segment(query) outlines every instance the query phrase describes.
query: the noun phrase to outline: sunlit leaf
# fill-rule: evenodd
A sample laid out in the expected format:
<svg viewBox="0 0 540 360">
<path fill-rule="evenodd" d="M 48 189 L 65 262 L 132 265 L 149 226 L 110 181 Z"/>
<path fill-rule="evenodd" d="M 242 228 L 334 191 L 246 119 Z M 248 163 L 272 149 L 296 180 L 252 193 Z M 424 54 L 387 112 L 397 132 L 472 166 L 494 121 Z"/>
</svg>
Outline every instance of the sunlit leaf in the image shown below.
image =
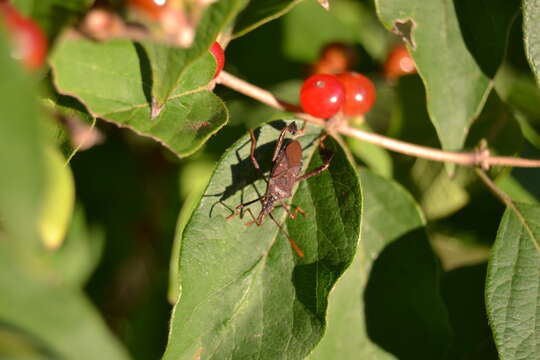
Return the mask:
<svg viewBox="0 0 540 360">
<path fill-rule="evenodd" d="M 417 0 L 376 0 L 377 11 L 384 25 L 398 34 L 409 44 L 409 48 L 426 88 L 429 114 L 436 129 L 443 148 L 449 150 L 459 150 L 462 146 L 470 125 L 481 110 L 491 86 L 489 80 L 495 73 L 503 58 L 508 29 L 516 9 L 516 3 L 500 0 L 491 3 L 459 1 L 450 2 L 439 0 L 427 2 Z"/>
<path fill-rule="evenodd" d="M 527 58 L 528 58 L 532 70 L 536 77 L 537 82 L 540 86 L 540 25 L 538 20 L 540 17 L 540 2 L 537 0 L 522 0 L 523 16 L 523 24 L 524 40 Z"/>
<path fill-rule="evenodd" d="M 226 26 L 233 20 L 235 15 L 245 6 L 245 0 L 221 0 L 215 2 L 204 11 L 203 17 L 197 27 L 197 32 L 192 45 L 188 48 L 182 48 L 165 45 L 154 41 L 145 41 L 141 43 L 148 55 L 152 79 L 151 94 L 154 104 L 161 108 L 170 98 L 175 96 L 175 90 L 183 87 L 186 78 L 195 74 L 207 83 L 215 73 L 215 62 L 212 58 L 206 66 L 205 73 L 209 70 L 210 78 L 206 78 L 207 74 L 199 74 L 193 68 L 193 63 L 197 61 L 202 57 L 209 54 L 208 50 L 220 32 L 225 30 Z"/>
<path fill-rule="evenodd" d="M 169 148 L 179 156 L 187 156 L 195 151 L 215 132 L 225 124 L 228 114 L 223 102 L 207 88 L 216 66 L 210 53 L 191 65 L 190 70 L 184 72 L 182 80 L 157 117 L 152 120 L 151 113 L 151 95 L 152 83 L 148 59 L 142 47 L 127 40 L 117 40 L 105 43 L 101 43 L 80 39 L 66 39 L 57 46 L 51 62 L 54 69 L 54 80 L 59 91 L 76 97 L 87 106 L 93 116 L 102 118 L 123 127 L 127 127 L 140 134 L 151 137 Z"/>
<path fill-rule="evenodd" d="M 190 358 L 194 356 L 253 357 L 268 359 L 280 358 L 301 359 L 308 354 L 323 335 L 328 294 L 335 282 L 352 260 L 359 234 L 360 206 L 360 189 L 356 173 L 343 151 L 336 142 L 328 137 L 325 142 L 326 149 L 334 153 L 329 170 L 299 184 L 292 203 L 300 207 L 309 215 L 287 220 L 285 227 L 305 256 L 299 257 L 275 223 L 269 219 L 261 226 L 244 226 L 251 216 L 244 208 L 244 218 L 225 219 L 240 202 L 252 200 L 264 191 L 264 184 L 249 158 L 250 140 L 246 135 L 226 152 L 217 166 L 209 185 L 184 230 L 180 248 L 179 274 L 181 294 L 173 312 L 170 337 L 164 359 Z M 268 171 L 278 132 L 275 126 L 283 126 L 284 122 L 275 122 L 256 132 L 258 141 L 255 155 L 264 170 Z M 304 150 L 303 154 L 308 170 L 322 165 L 323 157 L 317 147 L 318 130 L 310 125 L 305 135 L 298 138 Z M 272 214 L 281 225 L 284 221 L 286 213 L 278 207 Z M 258 201 L 250 207 L 255 215 L 260 208 Z"/>
</svg>

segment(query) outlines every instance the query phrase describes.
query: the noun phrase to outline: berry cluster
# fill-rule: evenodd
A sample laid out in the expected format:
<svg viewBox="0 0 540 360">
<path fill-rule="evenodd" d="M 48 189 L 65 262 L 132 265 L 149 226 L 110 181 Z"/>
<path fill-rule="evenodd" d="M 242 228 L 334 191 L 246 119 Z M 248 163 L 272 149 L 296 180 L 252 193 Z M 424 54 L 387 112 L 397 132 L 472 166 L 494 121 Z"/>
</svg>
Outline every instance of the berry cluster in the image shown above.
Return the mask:
<svg viewBox="0 0 540 360">
<path fill-rule="evenodd" d="M 13 42 L 14 50 L 13 56 L 18 59 L 28 68 L 32 70 L 40 68 L 45 61 L 48 46 L 46 37 L 41 29 L 35 21 L 20 14 L 19 11 L 7 2 L 0 2 L 0 21 L 3 21 L 10 35 Z"/>
<path fill-rule="evenodd" d="M 356 57 L 353 49 L 346 45 L 338 43 L 332 43 L 323 48 L 319 60 L 312 69 L 317 73 L 308 78 L 303 84 L 300 93 L 300 101 L 303 111 L 311 115 L 322 118 L 329 118 L 335 115 L 340 111 L 347 117 L 359 116 L 368 112 L 375 102 L 376 94 L 374 84 L 365 76 L 356 72 L 346 71 L 355 63 Z"/>
</svg>

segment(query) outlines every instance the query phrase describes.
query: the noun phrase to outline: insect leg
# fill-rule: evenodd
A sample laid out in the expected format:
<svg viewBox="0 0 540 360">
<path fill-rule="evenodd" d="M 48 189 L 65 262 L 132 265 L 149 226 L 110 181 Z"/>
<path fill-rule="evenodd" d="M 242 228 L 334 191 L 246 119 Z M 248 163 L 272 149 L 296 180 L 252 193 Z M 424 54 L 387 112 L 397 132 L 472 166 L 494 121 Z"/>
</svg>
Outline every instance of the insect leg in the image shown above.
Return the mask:
<svg viewBox="0 0 540 360">
<path fill-rule="evenodd" d="M 250 158 L 255 168 L 260 171 L 260 167 L 257 160 L 256 161 L 255 155 L 256 143 L 256 139 L 253 131 L 250 128 L 249 132 L 251 139 L 251 147 Z"/>
<path fill-rule="evenodd" d="M 325 162 L 322 166 L 307 173 L 303 175 L 298 177 L 295 181 L 295 182 L 299 182 L 319 174 L 324 171 L 327 170 L 334 155 L 333 153 Z"/>
<path fill-rule="evenodd" d="M 270 217 L 278 227 L 287 237 L 291 245 L 299 256 L 300 257 L 304 257 L 304 255 L 302 251 L 298 245 L 296 243 L 289 235 L 284 229 L 273 216 L 271 213 L 268 214 Z"/>
<path fill-rule="evenodd" d="M 287 131 L 293 135 L 295 135 L 298 131 L 297 126 L 296 128 L 296 124 L 294 121 L 281 130 L 280 134 L 277 141 L 272 159 L 273 163 L 277 158 L 281 149 L 282 149 L 282 145 L 284 138 L 285 134 Z"/>
<path fill-rule="evenodd" d="M 236 206 L 234 212 L 230 215 L 226 217 L 226 220 L 228 220 L 235 216 L 240 214 L 240 210 L 247 206 L 248 206 L 256 202 L 261 200 L 261 198 L 258 198 L 251 201 Z M 247 209 L 248 211 L 250 210 L 248 209 Z"/>
<path fill-rule="evenodd" d="M 279 200 L 280 203 L 287 213 L 290 218 L 294 219 L 297 217 L 298 213 L 300 213 L 305 216 L 307 216 L 307 213 L 301 208 L 297 206 L 295 208 L 293 212 L 292 213 L 288 205 L 282 200 Z"/>
<path fill-rule="evenodd" d="M 307 125 L 307 121 L 305 120 L 303 120 L 303 124 L 301 128 L 297 130 L 297 134 L 299 135 L 303 135 L 306 127 Z"/>
<path fill-rule="evenodd" d="M 249 226 L 253 224 L 257 224 L 255 225 L 260 226 L 264 223 L 264 218 L 263 218 L 259 221 L 257 217 L 255 217 L 255 216 L 251 210 L 252 209 L 247 209 L 246 211 L 251 215 L 252 219 L 252 220 L 245 223 L 245 226 Z"/>
</svg>

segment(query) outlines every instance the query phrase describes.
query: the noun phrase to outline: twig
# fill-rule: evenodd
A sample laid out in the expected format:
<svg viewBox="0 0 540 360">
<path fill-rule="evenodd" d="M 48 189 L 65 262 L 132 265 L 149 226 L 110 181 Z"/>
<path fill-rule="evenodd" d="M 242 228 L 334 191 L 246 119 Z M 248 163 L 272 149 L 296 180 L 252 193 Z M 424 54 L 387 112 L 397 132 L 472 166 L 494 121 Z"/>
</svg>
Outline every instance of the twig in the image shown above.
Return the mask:
<svg viewBox="0 0 540 360">
<path fill-rule="evenodd" d="M 514 212 L 528 234 L 539 255 L 540 255 L 540 244 L 538 240 L 534 234 L 527 221 L 519 209 L 508 195 L 499 188 L 496 185 L 483 170 L 479 169 L 475 169 L 476 173 L 488 188 L 492 191 L 494 195 L 498 198 L 509 208 Z"/>
<path fill-rule="evenodd" d="M 540 167 L 540 160 L 522 158 L 498 156 L 490 156 L 488 151 L 466 152 L 450 152 L 397 140 L 381 135 L 351 127 L 345 122 L 339 122 L 334 130 L 339 133 L 356 138 L 388 149 L 399 153 L 441 162 L 447 162 L 470 166 L 480 166 L 485 169 L 492 165 L 522 167 Z M 274 108 L 292 112 L 297 117 L 320 126 L 327 127 L 327 121 L 303 113 L 299 107 L 277 99 L 273 94 L 236 77 L 222 70 L 217 82 L 247 96 L 255 99 Z"/>
</svg>

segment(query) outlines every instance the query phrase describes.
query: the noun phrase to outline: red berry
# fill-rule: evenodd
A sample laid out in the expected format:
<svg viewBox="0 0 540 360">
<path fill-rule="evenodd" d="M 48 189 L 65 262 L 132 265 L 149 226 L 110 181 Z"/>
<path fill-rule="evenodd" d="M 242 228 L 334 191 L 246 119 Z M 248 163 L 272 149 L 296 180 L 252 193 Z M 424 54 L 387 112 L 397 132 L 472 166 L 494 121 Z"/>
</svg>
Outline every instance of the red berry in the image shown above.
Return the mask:
<svg viewBox="0 0 540 360">
<path fill-rule="evenodd" d="M 304 112 L 316 117 L 323 118 L 329 118 L 336 114 L 341 108 L 343 104 L 345 96 L 344 88 L 336 76 L 327 74 L 315 74 L 304 81 L 300 93 L 300 102 Z"/>
<path fill-rule="evenodd" d="M 336 42 L 327 44 L 320 52 L 319 60 L 313 66 L 311 70 L 313 74 L 317 73 L 338 74 L 346 71 L 356 63 L 357 56 L 354 48 L 343 43 Z"/>
<path fill-rule="evenodd" d="M 225 57 L 223 49 L 219 43 L 218 42 L 214 42 L 211 47 L 210 51 L 214 57 L 216 62 L 216 71 L 214 75 L 215 79 L 220 73 L 224 66 L 225 61 Z"/>
<path fill-rule="evenodd" d="M 129 0 L 130 5 L 137 8 L 143 12 L 151 18 L 155 20 L 158 20 L 167 6 L 167 0 Z"/>
<path fill-rule="evenodd" d="M 366 77 L 360 74 L 353 72 L 347 72 L 336 76 L 342 84 L 345 90 L 345 100 L 343 106 L 343 113 L 347 116 L 356 116 L 364 114 L 369 111 L 375 102 L 376 94 L 375 88 L 372 82 Z"/>
<path fill-rule="evenodd" d="M 400 77 L 404 75 L 411 74 L 416 72 L 415 62 L 410 55 L 407 49 L 404 45 L 399 45 L 394 47 L 387 57 L 386 61 L 384 65 L 384 72 L 385 76 L 389 79 L 395 79 Z"/>
<path fill-rule="evenodd" d="M 24 17 L 13 7 L 9 4 L 4 2 L 0 4 L 0 14 L 4 21 L 14 42 L 15 48 L 15 52 L 14 56 L 19 59 L 30 69 L 38 69 L 45 61 L 47 50 L 47 39 L 39 26 L 32 19 Z"/>
<path fill-rule="evenodd" d="M 356 64 L 357 55 L 354 48 L 350 46 L 343 43 L 336 42 L 328 44 L 322 49 L 320 57 L 320 62 L 325 63 L 334 74 L 339 73 L 346 71 L 350 68 Z"/>
</svg>

